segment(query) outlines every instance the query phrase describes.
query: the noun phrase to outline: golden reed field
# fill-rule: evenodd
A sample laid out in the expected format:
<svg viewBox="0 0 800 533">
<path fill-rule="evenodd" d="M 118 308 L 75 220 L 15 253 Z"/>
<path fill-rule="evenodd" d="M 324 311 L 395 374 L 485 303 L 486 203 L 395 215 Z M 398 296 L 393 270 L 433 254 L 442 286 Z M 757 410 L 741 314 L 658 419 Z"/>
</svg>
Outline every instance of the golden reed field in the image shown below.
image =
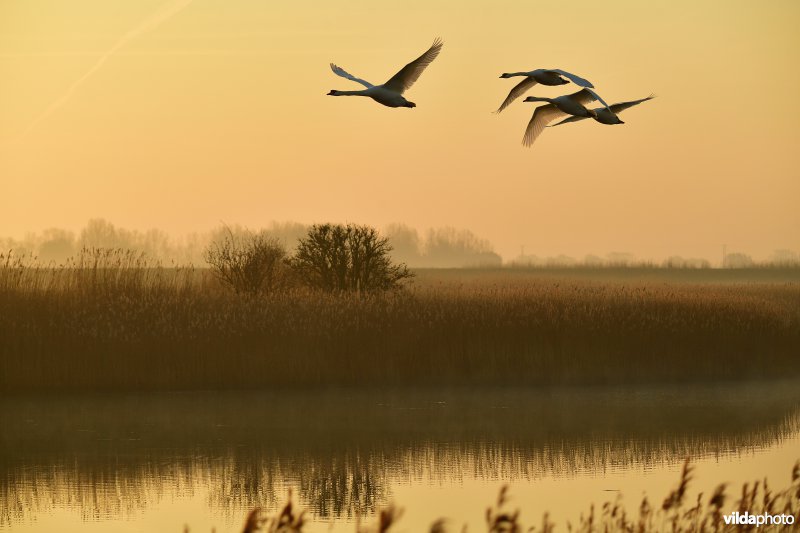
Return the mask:
<svg viewBox="0 0 800 533">
<path fill-rule="evenodd" d="M 245 388 L 334 385 L 603 384 L 749 379 L 800 374 L 800 287 L 795 269 L 785 276 L 776 271 L 755 271 L 747 282 L 727 272 L 691 271 L 670 273 L 667 269 L 525 270 L 420 271 L 404 289 L 381 294 L 329 293 L 296 286 L 261 296 L 238 295 L 221 286 L 208 270 L 154 265 L 134 253 L 111 250 L 53 268 L 6 257 L 0 266 L 0 391 Z"/>
</svg>

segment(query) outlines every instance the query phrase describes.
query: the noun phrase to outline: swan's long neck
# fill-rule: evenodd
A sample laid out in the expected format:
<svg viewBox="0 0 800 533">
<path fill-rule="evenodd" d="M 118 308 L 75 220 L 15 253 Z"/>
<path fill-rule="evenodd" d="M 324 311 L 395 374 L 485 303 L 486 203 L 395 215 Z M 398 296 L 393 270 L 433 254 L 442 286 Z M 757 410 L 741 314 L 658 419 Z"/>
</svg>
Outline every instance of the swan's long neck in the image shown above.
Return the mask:
<svg viewBox="0 0 800 533">
<path fill-rule="evenodd" d="M 504 76 L 509 77 L 528 76 L 531 74 L 528 72 L 514 72 L 512 73 L 508 73 L 504 74 Z"/>
<path fill-rule="evenodd" d="M 366 90 L 353 90 L 349 91 L 343 90 L 333 90 L 329 95 L 338 96 L 365 96 Z"/>
<path fill-rule="evenodd" d="M 540 97 L 530 96 L 526 98 L 526 101 L 531 102 L 546 102 L 551 103 L 553 99 L 545 97 Z"/>
</svg>

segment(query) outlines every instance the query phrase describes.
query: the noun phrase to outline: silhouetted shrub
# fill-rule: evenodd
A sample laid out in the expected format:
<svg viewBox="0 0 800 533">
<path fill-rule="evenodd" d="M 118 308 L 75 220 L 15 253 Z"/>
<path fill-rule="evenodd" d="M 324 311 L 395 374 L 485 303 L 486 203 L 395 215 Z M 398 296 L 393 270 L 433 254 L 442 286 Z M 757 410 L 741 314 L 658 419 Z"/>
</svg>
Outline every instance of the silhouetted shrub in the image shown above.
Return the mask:
<svg viewBox="0 0 800 533">
<path fill-rule="evenodd" d="M 215 277 L 238 294 L 256 294 L 273 292 L 287 283 L 286 250 L 277 238 L 267 236 L 262 233 L 256 234 L 248 231 L 235 233 L 227 226 L 222 236 L 210 243 L 204 253 L 204 257 Z"/>
<path fill-rule="evenodd" d="M 290 263 L 300 279 L 310 286 L 330 291 L 383 291 L 399 288 L 403 281 L 414 276 L 403 263 L 393 264 L 389 253 L 392 249 L 387 238 L 381 236 L 374 228 L 350 224 L 344 225 L 323 224 L 311 226 L 305 238 L 301 238 L 295 254 Z"/>
</svg>

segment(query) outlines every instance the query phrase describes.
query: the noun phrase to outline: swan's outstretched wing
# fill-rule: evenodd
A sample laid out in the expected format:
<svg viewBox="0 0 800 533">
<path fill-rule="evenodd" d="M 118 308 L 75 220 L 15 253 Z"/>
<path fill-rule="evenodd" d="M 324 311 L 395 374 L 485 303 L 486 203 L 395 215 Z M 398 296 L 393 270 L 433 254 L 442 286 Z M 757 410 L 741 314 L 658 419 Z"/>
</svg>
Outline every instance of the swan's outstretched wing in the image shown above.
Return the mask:
<svg viewBox="0 0 800 533">
<path fill-rule="evenodd" d="M 334 64 L 335 63 L 330 63 L 330 67 L 334 73 L 342 77 L 356 82 L 363 85 L 367 88 L 371 88 L 374 86 L 366 81 L 362 79 L 356 77 L 350 74 L 340 67 Z"/>
<path fill-rule="evenodd" d="M 646 101 L 653 99 L 656 95 L 652 94 L 645 98 L 633 101 L 614 104 L 609 107 L 611 111 L 616 114 L 620 113 L 622 111 Z"/>
<path fill-rule="evenodd" d="M 547 125 L 551 121 L 566 115 L 553 104 L 547 104 L 536 108 L 527 126 L 523 139 L 523 145 L 527 146 L 531 146 Z"/>
<path fill-rule="evenodd" d="M 429 49 L 418 58 L 405 66 L 388 81 L 383 86 L 388 89 L 397 92 L 401 94 L 408 89 L 414 84 L 425 69 L 439 54 L 443 45 L 442 39 L 437 38 Z"/>
<path fill-rule="evenodd" d="M 587 119 L 589 117 L 575 116 L 571 116 L 555 124 L 547 126 L 548 127 L 554 127 L 556 126 Z"/>
<path fill-rule="evenodd" d="M 608 105 L 596 92 L 589 88 L 585 88 L 578 92 L 568 95 L 569 98 L 579 103 L 584 106 L 596 100 L 600 102 L 603 106 L 610 110 Z"/>
<path fill-rule="evenodd" d="M 548 69 L 547 71 L 561 75 L 567 78 L 575 84 L 582 87 L 594 88 L 592 83 L 585 79 L 560 69 Z"/>
<path fill-rule="evenodd" d="M 532 77 L 526 77 L 513 88 L 497 110 L 496 113 L 500 113 L 502 111 L 515 100 L 521 96 L 538 82 Z"/>
<path fill-rule="evenodd" d="M 629 108 L 656 97 L 653 93 L 649 96 L 639 100 L 614 104 L 610 105 L 608 109 L 615 114 L 617 114 Z M 586 119 L 589 117 L 572 116 L 548 127 L 553 127 Z"/>
</svg>

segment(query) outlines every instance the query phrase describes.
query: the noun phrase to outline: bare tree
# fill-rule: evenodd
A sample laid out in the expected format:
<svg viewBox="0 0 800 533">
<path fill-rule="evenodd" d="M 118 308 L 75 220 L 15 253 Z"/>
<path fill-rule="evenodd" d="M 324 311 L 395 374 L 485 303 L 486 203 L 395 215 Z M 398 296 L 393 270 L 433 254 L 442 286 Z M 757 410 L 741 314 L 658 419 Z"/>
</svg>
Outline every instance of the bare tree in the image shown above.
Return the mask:
<svg viewBox="0 0 800 533">
<path fill-rule="evenodd" d="M 791 250 L 785 249 L 781 249 L 773 251 L 774 252 L 770 259 L 770 263 L 774 266 L 787 267 L 800 266 L 800 255 Z"/>
<path fill-rule="evenodd" d="M 381 236 L 374 228 L 350 224 L 344 225 L 323 224 L 311 226 L 305 238 L 301 239 L 290 264 L 304 282 L 313 287 L 331 291 L 381 291 L 399 288 L 404 280 L 414 276 L 403 263 L 393 264 L 389 253 L 392 249 L 387 238 Z"/>
<path fill-rule="evenodd" d="M 423 265 L 422 251 L 422 243 L 417 230 L 404 224 L 396 223 L 389 225 L 385 228 L 384 233 L 392 244 L 392 250 L 391 255 L 394 260 L 402 262 L 412 267 Z"/>
<path fill-rule="evenodd" d="M 498 266 L 502 265 L 502 258 L 493 251 L 491 243 L 486 240 L 477 238 L 470 230 L 458 230 L 448 227 L 429 230 L 426 238 L 424 259 L 426 266 L 457 268 L 463 267 Z"/>
<path fill-rule="evenodd" d="M 49 228 L 44 231 L 39 241 L 38 250 L 38 256 L 40 260 L 46 263 L 63 261 L 72 256 L 76 253 L 76 246 L 75 235 L 71 232 L 55 228 Z"/>
<path fill-rule="evenodd" d="M 225 285 L 231 288 L 238 294 L 248 294 L 253 295 L 272 292 L 282 287 L 286 281 L 286 269 L 285 265 L 286 251 L 278 239 L 261 233 L 255 234 L 249 231 L 234 233 L 227 225 L 220 236 L 205 248 L 204 257 L 214 275 Z"/>
<path fill-rule="evenodd" d="M 735 252 L 733 253 L 727 253 L 725 260 L 725 264 L 726 268 L 751 268 L 755 266 L 755 263 L 751 257 L 752 256 L 742 253 Z"/>
</svg>

